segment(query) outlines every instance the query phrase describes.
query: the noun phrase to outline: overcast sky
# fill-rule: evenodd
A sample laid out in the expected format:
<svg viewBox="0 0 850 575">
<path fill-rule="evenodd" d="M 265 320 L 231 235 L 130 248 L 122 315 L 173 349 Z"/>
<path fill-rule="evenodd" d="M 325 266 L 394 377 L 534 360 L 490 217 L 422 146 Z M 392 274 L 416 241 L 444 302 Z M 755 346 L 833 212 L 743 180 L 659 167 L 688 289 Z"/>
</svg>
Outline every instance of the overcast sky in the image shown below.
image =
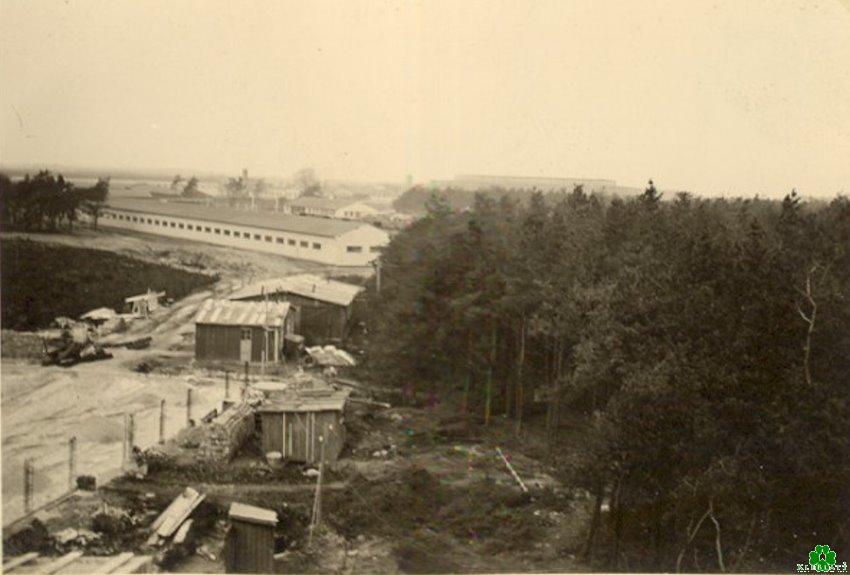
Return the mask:
<svg viewBox="0 0 850 575">
<path fill-rule="evenodd" d="M 805 194 L 850 193 L 850 10 L 840 0 L 796 1 L 768 0 L 520 1 L 328 2 L 138 1 L 0 1 L 1 161 L 5 164 L 36 163 L 236 172 L 244 166 L 256 175 L 283 176 L 310 165 L 324 178 L 401 180 L 409 173 L 419 182 L 460 173 L 599 177 L 639 186 L 652 176 L 662 188 L 780 196 L 795 186 Z"/>
</svg>

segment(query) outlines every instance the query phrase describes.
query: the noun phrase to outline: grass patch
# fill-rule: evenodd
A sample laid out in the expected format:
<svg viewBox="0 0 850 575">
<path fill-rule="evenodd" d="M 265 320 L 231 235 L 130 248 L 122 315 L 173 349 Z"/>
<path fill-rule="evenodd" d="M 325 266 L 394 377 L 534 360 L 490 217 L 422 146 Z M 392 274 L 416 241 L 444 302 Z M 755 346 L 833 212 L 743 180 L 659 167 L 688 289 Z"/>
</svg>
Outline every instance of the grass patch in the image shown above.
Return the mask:
<svg viewBox="0 0 850 575">
<path fill-rule="evenodd" d="M 202 287 L 208 286 L 218 280 L 218 276 L 189 272 L 164 265 L 145 262 L 111 252 L 41 243 L 23 239 L 5 239 L 0 246 L 3 284 L 2 297 L 2 327 L 18 330 L 33 330 L 47 327 L 56 316 L 66 316 L 75 318 L 89 310 L 99 307 L 108 307 L 122 311 L 125 297 L 145 292 L 148 288 L 166 292 L 167 297 L 177 300 Z"/>
</svg>

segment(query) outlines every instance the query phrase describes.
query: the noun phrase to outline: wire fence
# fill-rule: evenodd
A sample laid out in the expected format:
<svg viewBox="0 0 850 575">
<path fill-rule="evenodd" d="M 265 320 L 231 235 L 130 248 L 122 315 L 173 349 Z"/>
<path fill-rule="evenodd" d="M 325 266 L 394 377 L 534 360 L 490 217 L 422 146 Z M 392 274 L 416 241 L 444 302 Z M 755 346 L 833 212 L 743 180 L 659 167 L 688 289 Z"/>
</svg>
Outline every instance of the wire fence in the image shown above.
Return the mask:
<svg viewBox="0 0 850 575">
<path fill-rule="evenodd" d="M 91 475 L 98 486 L 118 476 L 132 467 L 133 447 L 143 450 L 164 442 L 175 436 L 183 429 L 199 421 L 214 409 L 220 409 L 224 400 L 238 400 L 247 379 L 237 380 L 231 372 L 220 372 L 221 382 L 210 386 L 188 387 L 184 399 L 170 402 L 163 398 L 157 404 L 127 412 L 119 411 L 102 414 L 103 419 L 123 427 L 123 438 L 118 440 L 80 442 L 75 435 L 57 440 L 49 446 L 33 450 L 27 450 L 25 456 L 20 456 L 8 466 L 4 465 L 3 484 L 3 525 L 6 527 L 30 516 L 39 510 L 63 499 L 77 489 L 78 477 Z"/>
</svg>

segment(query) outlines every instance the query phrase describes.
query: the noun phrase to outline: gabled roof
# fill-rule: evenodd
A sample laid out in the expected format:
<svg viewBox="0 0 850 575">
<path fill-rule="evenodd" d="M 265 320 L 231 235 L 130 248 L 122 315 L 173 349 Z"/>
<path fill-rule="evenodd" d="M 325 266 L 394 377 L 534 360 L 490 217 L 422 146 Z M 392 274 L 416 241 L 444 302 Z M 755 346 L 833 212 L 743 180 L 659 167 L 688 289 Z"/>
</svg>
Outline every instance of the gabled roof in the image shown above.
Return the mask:
<svg viewBox="0 0 850 575">
<path fill-rule="evenodd" d="M 239 290 L 230 296 L 229 300 L 237 300 L 248 299 L 268 294 L 282 293 L 295 295 L 341 306 L 349 306 L 353 300 L 364 288 L 362 287 L 310 274 L 300 274 L 279 278 L 268 279 L 251 284 Z"/>
<path fill-rule="evenodd" d="M 371 227 L 370 225 L 360 222 L 326 218 L 283 214 L 276 212 L 258 212 L 234 210 L 223 206 L 208 205 L 196 203 L 158 201 L 151 199 L 125 198 L 110 198 L 108 202 L 109 208 L 142 213 L 208 221 L 234 225 L 255 227 L 278 231 L 326 237 L 337 237 L 362 227 Z"/>
<path fill-rule="evenodd" d="M 283 325 L 284 320 L 290 309 L 290 304 L 286 302 L 242 302 L 223 300 L 214 300 L 210 299 L 205 301 L 198 312 L 195 320 L 197 324 L 229 325 L 234 326 L 278 327 Z"/>
</svg>

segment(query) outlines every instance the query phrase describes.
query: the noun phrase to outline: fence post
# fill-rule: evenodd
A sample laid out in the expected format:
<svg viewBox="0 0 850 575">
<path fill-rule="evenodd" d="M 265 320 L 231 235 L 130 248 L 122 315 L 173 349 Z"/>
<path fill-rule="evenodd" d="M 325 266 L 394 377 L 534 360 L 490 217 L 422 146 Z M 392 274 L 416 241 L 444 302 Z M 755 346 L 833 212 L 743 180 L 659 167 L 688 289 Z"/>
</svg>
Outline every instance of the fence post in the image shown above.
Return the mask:
<svg viewBox="0 0 850 575">
<path fill-rule="evenodd" d="M 224 396 L 225 401 L 229 400 L 230 392 L 230 387 L 229 372 L 225 370 L 225 398 Z"/>
<path fill-rule="evenodd" d="M 33 508 L 33 478 L 34 474 L 33 465 L 33 458 L 28 458 L 24 460 L 24 488 L 23 492 L 24 504 L 24 512 L 27 513 L 31 512 Z"/>
<path fill-rule="evenodd" d="M 128 450 L 129 434 L 129 414 L 125 413 L 124 416 L 124 433 L 122 447 L 122 468 L 128 462 L 129 458 Z"/>
<path fill-rule="evenodd" d="M 165 440 L 166 411 L 166 400 L 161 398 L 160 406 L 159 429 L 159 444 L 164 444 Z"/>
<path fill-rule="evenodd" d="M 70 490 L 74 490 L 76 485 L 76 453 L 77 441 L 76 437 L 71 437 L 69 440 L 69 486 Z"/>
<path fill-rule="evenodd" d="M 128 417 L 129 426 L 128 427 L 128 452 L 129 460 L 132 461 L 133 448 L 135 443 L 135 418 L 132 412 Z"/>
<path fill-rule="evenodd" d="M 244 363 L 244 382 L 245 386 L 247 386 L 249 381 L 249 362 L 247 361 L 245 362 Z"/>
<path fill-rule="evenodd" d="M 187 391 L 187 405 L 186 409 L 187 427 L 191 425 L 192 417 L 192 407 L 193 391 L 191 387 Z"/>
</svg>

